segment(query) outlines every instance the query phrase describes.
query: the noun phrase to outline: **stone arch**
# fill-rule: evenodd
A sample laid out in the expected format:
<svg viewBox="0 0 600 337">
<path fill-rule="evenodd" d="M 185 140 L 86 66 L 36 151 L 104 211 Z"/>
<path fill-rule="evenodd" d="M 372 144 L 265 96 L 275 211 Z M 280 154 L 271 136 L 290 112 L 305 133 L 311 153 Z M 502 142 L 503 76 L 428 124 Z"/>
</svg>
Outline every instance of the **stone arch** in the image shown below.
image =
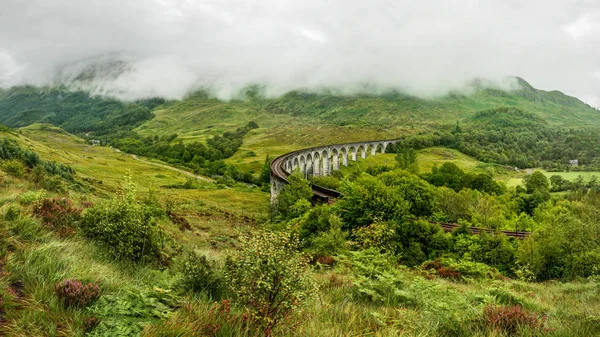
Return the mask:
<svg viewBox="0 0 600 337">
<path fill-rule="evenodd" d="M 305 172 L 306 164 L 305 158 L 302 154 L 300 157 L 300 171 L 304 173 Z"/>
<path fill-rule="evenodd" d="M 361 144 L 358 149 L 358 151 L 360 154 L 361 158 L 366 158 L 367 149 L 367 145 L 365 144 Z"/>
<path fill-rule="evenodd" d="M 340 161 L 339 160 L 339 156 L 340 152 L 338 148 L 333 148 L 331 152 L 332 154 L 332 170 L 339 170 L 340 167 L 339 166 Z"/>
<path fill-rule="evenodd" d="M 312 175 L 314 174 L 313 163 L 313 161 L 312 154 L 310 153 L 306 155 L 306 174 L 307 176 Z"/>
<path fill-rule="evenodd" d="M 313 175 L 317 176 L 321 174 L 321 156 L 319 152 L 317 151 L 313 153 Z"/>
<path fill-rule="evenodd" d="M 342 147 L 341 149 L 342 161 L 342 165 L 344 166 L 348 166 L 348 148 L 346 147 Z"/>
<path fill-rule="evenodd" d="M 294 157 L 292 164 L 292 171 L 293 171 L 297 168 L 299 168 L 300 164 L 299 159 L 298 157 Z"/>
<path fill-rule="evenodd" d="M 366 145 L 366 151 L 368 156 L 371 155 L 375 155 L 376 151 L 376 149 L 375 144 L 370 143 Z"/>
<path fill-rule="evenodd" d="M 358 147 L 354 145 L 352 145 L 348 147 L 348 151 L 350 155 L 352 161 L 356 161 L 357 159 Z"/>
<path fill-rule="evenodd" d="M 384 143 L 378 143 L 374 145 L 375 147 L 374 153 L 375 152 L 377 152 L 384 153 L 385 151 Z"/>
</svg>

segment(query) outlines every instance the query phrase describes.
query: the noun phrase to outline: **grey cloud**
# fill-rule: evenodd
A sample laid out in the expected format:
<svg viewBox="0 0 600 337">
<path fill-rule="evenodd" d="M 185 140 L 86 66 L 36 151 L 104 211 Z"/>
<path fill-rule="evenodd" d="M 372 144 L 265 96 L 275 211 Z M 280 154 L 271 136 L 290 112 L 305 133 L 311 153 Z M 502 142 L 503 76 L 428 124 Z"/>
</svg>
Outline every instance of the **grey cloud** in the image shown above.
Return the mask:
<svg viewBox="0 0 600 337">
<path fill-rule="evenodd" d="M 500 81 L 510 75 L 521 76 L 539 88 L 560 90 L 600 107 L 600 4 L 594 1 L 543 0 L 479 1 L 472 0 L 450 1 L 445 0 L 403 1 L 379 0 L 269 0 L 255 1 L 233 0 L 110 0 L 96 1 L 74 0 L 4 0 L 0 21 L 0 87 L 24 83 L 42 84 L 68 82 L 96 93 L 126 98 L 135 98 L 159 95 L 178 99 L 194 88 L 209 87 L 222 97 L 229 97 L 242 87 L 252 83 L 266 84 L 269 94 L 276 95 L 291 89 L 333 87 L 349 92 L 362 90 L 366 84 L 373 87 L 400 89 L 412 94 L 427 97 L 463 88 L 466 82 L 475 77 L 487 78 L 498 85 L 511 86 Z M 81 81 L 81 71 L 93 74 L 94 81 Z"/>
</svg>

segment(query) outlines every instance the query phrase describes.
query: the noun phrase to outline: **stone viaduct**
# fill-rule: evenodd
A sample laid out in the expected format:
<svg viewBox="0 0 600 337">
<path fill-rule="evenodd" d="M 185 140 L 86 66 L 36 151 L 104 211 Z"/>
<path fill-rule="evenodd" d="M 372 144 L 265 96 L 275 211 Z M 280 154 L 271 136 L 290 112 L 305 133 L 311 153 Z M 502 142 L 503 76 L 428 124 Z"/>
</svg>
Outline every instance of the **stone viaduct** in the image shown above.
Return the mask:
<svg viewBox="0 0 600 337">
<path fill-rule="evenodd" d="M 349 160 L 355 161 L 359 158 L 365 158 L 369 155 L 375 155 L 378 153 L 384 153 L 390 144 L 395 144 L 399 140 L 379 140 L 377 141 L 370 141 L 340 144 L 315 147 L 299 150 L 285 154 L 275 159 L 271 164 L 271 203 L 275 202 L 278 194 L 287 182 L 287 178 L 296 168 L 306 176 L 327 176 L 333 171 L 340 169 L 340 165 L 344 166 L 348 166 Z M 315 185 L 312 185 L 313 191 L 316 198 L 326 201 L 331 198 L 339 197 L 339 192 Z"/>
</svg>

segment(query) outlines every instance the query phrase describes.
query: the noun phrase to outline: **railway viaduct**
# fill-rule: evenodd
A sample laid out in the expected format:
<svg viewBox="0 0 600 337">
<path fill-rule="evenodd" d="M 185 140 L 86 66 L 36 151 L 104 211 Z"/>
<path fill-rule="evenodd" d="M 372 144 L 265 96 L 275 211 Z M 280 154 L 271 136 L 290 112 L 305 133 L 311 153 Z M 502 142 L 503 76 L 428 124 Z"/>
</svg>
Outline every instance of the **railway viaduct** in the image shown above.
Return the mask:
<svg viewBox="0 0 600 337">
<path fill-rule="evenodd" d="M 341 144 L 323 146 L 304 149 L 285 154 L 275 159 L 271 164 L 271 203 L 274 203 L 280 191 L 287 182 L 287 178 L 296 168 L 306 176 L 328 176 L 332 171 L 341 169 L 339 165 L 348 166 L 349 160 L 355 161 L 359 158 L 366 158 L 367 154 L 374 155 L 378 153 L 384 153 L 390 144 L 395 144 L 399 140 L 380 140 L 378 141 L 371 141 Z M 325 201 L 339 196 L 339 192 L 312 184 L 314 196 Z"/>
<path fill-rule="evenodd" d="M 296 168 L 306 176 L 327 176 L 334 170 L 339 170 L 340 165 L 348 166 L 349 160 L 356 161 L 359 157 L 366 158 L 367 154 L 374 155 L 378 153 L 384 153 L 390 144 L 395 144 L 401 140 L 396 139 L 394 140 L 382 140 L 339 144 L 308 148 L 291 152 L 283 155 L 273 160 L 270 166 L 271 176 L 270 175 L 271 198 L 271 203 L 276 202 L 279 193 L 288 181 L 287 178 Z M 330 202 L 341 196 L 341 192 L 312 184 L 312 189 L 315 199 L 325 202 Z M 530 234 L 529 232 L 515 231 L 509 231 L 503 230 L 503 234 L 520 239 L 524 239 Z M 445 231 L 449 232 L 460 226 L 456 224 L 440 223 L 434 222 L 441 226 Z M 477 234 L 494 231 L 486 228 L 470 227 L 472 233 Z"/>
</svg>

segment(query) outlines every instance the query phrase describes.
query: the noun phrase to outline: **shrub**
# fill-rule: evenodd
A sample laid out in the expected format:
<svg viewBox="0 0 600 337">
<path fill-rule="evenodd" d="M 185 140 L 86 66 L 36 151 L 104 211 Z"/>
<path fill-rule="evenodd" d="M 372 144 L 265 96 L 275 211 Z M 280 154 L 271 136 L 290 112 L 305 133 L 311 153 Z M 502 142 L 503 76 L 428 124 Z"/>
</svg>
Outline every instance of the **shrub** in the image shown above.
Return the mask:
<svg viewBox="0 0 600 337">
<path fill-rule="evenodd" d="M 109 254 L 116 258 L 136 262 L 152 262 L 166 263 L 170 258 L 169 248 L 173 248 L 172 242 L 157 224 L 155 219 L 145 207 L 135 200 L 135 186 L 129 179 L 125 192 L 118 194 L 113 200 L 95 206 L 86 210 L 81 220 L 80 226 L 85 236 L 103 245 Z"/>
<path fill-rule="evenodd" d="M 267 335 L 283 319 L 300 308 L 301 303 L 314 292 L 314 284 L 307 272 L 307 260 L 299 251 L 300 243 L 297 238 L 286 233 L 261 232 L 254 236 L 242 239 L 242 248 L 227 259 L 226 263 L 225 274 L 232 292 L 237 296 L 237 300 L 248 308 L 252 314 L 251 319 L 266 331 Z"/>
<path fill-rule="evenodd" d="M 396 266 L 395 259 L 389 255 L 381 253 L 378 249 L 372 248 L 369 249 L 350 252 L 350 262 L 353 274 L 354 296 L 359 299 L 379 304 L 392 305 L 413 305 L 417 302 L 414 296 L 406 291 L 406 283 Z"/>
<path fill-rule="evenodd" d="M 500 275 L 496 269 L 492 268 L 485 264 L 481 263 L 463 260 L 457 261 L 447 258 L 441 258 L 426 262 L 420 267 L 424 270 L 435 270 L 438 275 L 443 278 L 456 279 L 462 279 L 463 276 L 478 279 L 488 278 L 495 279 L 499 277 Z"/>
<path fill-rule="evenodd" d="M 41 220 L 43 224 L 63 234 L 72 231 L 75 227 L 76 223 L 81 219 L 81 209 L 75 207 L 70 199 L 57 197 L 52 199 L 49 198 L 43 199 L 36 203 L 34 209 L 34 215 Z"/>
<path fill-rule="evenodd" d="M 18 202 L 23 205 L 28 205 L 32 204 L 37 201 L 40 197 L 42 193 L 41 192 L 27 191 L 19 196 L 18 198 Z"/>
<path fill-rule="evenodd" d="M 58 283 L 55 287 L 55 292 L 60 301 L 66 306 L 69 307 L 83 308 L 87 306 L 97 299 L 100 295 L 100 286 L 96 283 L 88 283 L 84 285 L 82 282 L 76 279 L 68 279 Z"/>
<path fill-rule="evenodd" d="M 6 172 L 8 174 L 15 177 L 20 178 L 24 176 L 26 169 L 25 165 L 19 160 L 13 159 L 5 161 L 2 165 L 2 170 Z"/>
<path fill-rule="evenodd" d="M 509 334 L 516 334 L 521 328 L 527 328 L 537 330 L 541 330 L 545 328 L 546 317 L 544 315 L 541 319 L 523 309 L 520 305 L 510 306 L 501 306 L 487 305 L 484 310 L 484 320 L 488 326 Z"/>
<path fill-rule="evenodd" d="M 279 216 L 282 220 L 291 219 L 300 216 L 307 210 L 305 205 L 311 206 L 309 200 L 313 197 L 312 189 L 309 182 L 303 178 L 303 174 L 298 171 L 296 171 L 287 178 L 289 182 L 282 190 L 278 196 L 273 211 L 274 215 Z M 302 205 L 304 207 L 298 207 Z"/>
<path fill-rule="evenodd" d="M 182 266 L 183 277 L 182 284 L 184 289 L 196 292 L 204 292 L 214 299 L 220 298 L 223 290 L 223 278 L 217 269 L 214 263 L 208 260 L 206 256 L 193 252 L 189 252 Z"/>
<path fill-rule="evenodd" d="M 377 222 L 365 227 L 355 228 L 352 233 L 355 238 L 356 245 L 361 249 L 368 249 L 373 248 L 382 253 L 395 253 L 398 249 L 397 244 L 396 231 L 397 224 L 390 222 Z"/>
</svg>

